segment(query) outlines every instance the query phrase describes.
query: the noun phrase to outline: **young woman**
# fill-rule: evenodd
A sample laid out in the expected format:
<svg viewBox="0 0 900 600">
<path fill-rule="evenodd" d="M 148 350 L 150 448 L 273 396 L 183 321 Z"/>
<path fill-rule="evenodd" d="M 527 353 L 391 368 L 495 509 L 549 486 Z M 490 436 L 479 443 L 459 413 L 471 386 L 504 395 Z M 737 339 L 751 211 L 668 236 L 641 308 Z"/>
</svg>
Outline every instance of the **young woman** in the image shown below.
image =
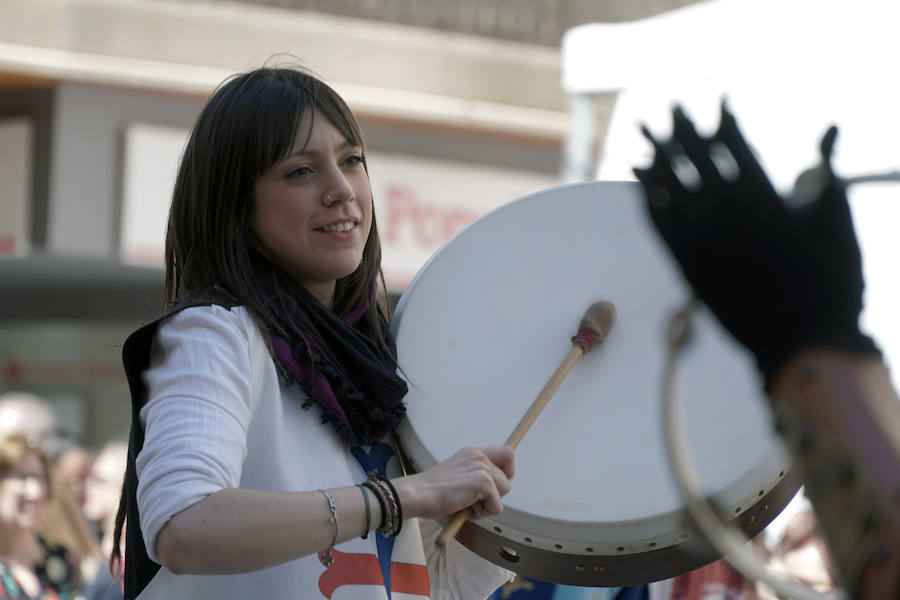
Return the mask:
<svg viewBox="0 0 900 600">
<path fill-rule="evenodd" d="M 195 125 L 183 155 L 174 190 L 166 247 L 166 316 L 130 336 L 123 353 L 135 410 L 119 526 L 127 515 L 125 566 L 126 598 L 327 598 L 340 599 L 485 598 L 510 575 L 457 544 L 442 552 L 435 549 L 436 519 L 471 505 L 476 515 L 499 514 L 513 474 L 513 453 L 505 447 L 465 448 L 430 470 L 399 478 L 388 435 L 404 416 L 405 381 L 399 377 L 387 322 L 378 237 L 360 127 L 342 99 L 324 83 L 296 68 L 263 68 L 231 78 L 214 93 Z"/>
</svg>

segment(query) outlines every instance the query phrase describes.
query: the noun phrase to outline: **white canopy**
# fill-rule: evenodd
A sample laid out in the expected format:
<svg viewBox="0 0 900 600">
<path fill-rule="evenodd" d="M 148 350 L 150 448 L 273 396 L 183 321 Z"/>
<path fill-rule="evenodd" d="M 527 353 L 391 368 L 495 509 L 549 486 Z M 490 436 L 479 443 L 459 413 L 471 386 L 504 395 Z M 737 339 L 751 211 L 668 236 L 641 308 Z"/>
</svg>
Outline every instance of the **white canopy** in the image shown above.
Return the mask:
<svg viewBox="0 0 900 600">
<path fill-rule="evenodd" d="M 702 130 L 709 132 L 717 125 L 719 103 L 724 96 L 779 190 L 788 191 L 798 173 L 816 162 L 819 139 L 831 122 L 840 126 L 834 162 L 837 173 L 848 176 L 900 169 L 900 84 L 897 80 L 897 58 L 900 54 L 900 2 L 893 0 L 711 0 L 648 19 L 628 23 L 583 25 L 567 32 L 562 43 L 562 88 L 574 98 L 599 93 L 618 92 L 615 107 L 597 163 L 598 179 L 633 179 L 631 167 L 649 164 L 651 148 L 637 129 L 642 122 L 661 137 L 669 134 L 671 105 L 681 103 Z M 862 325 L 877 338 L 894 370 L 900 369 L 900 276 L 893 262 L 900 254 L 900 186 L 893 184 L 867 184 L 852 186 L 850 198 L 863 255 L 867 285 Z M 577 122 L 573 138 L 585 139 Z"/>
<path fill-rule="evenodd" d="M 892 75 L 888 69 L 896 56 L 900 2 L 889 0 L 710 0 L 642 20 L 612 24 L 589 24 L 569 29 L 562 40 L 563 88 L 569 94 L 617 91 L 660 80 L 678 81 L 686 77 L 713 82 L 742 81 L 750 78 L 770 87 L 777 83 L 847 84 L 849 80 L 869 85 L 875 79 Z"/>
</svg>

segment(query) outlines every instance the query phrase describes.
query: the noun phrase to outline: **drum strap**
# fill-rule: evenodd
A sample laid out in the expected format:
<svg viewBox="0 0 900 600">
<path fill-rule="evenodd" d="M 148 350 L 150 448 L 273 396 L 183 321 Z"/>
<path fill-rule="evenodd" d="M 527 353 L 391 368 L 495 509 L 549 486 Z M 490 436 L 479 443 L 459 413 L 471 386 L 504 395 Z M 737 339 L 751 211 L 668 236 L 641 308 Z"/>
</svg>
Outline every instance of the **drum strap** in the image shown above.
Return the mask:
<svg viewBox="0 0 900 600">
<path fill-rule="evenodd" d="M 391 439 L 394 450 L 399 462 L 403 476 L 406 476 L 417 472 L 413 465 L 411 460 L 404 450 L 397 435 L 396 430 L 391 429 Z"/>
</svg>

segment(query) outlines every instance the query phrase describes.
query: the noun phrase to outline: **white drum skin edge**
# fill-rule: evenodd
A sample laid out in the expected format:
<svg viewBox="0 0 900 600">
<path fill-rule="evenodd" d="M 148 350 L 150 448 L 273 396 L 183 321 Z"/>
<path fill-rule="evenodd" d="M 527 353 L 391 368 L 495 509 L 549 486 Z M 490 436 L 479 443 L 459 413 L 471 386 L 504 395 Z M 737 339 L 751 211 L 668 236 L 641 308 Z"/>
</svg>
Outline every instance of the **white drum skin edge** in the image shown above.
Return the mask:
<svg viewBox="0 0 900 600">
<path fill-rule="evenodd" d="M 719 558 L 692 528 L 666 457 L 661 400 L 665 333 L 669 318 L 689 297 L 689 288 L 645 214 L 641 186 L 632 182 L 591 182 L 547 190 L 504 205 L 470 225 L 439 250 L 418 273 L 400 299 L 392 324 L 400 366 L 409 383 L 408 417 L 398 430 L 400 443 L 415 470 L 428 468 L 465 446 L 497 445 L 505 440 L 567 352 L 586 308 L 597 300 L 608 300 L 616 306 L 616 322 L 605 341 L 578 361 L 516 449 L 516 475 L 500 516 L 467 522 L 456 539 L 486 559 L 541 581 L 588 586 L 634 585 L 676 576 Z M 767 403 L 752 359 L 706 311 L 695 318 L 696 336 L 680 362 L 678 391 L 693 459 L 708 494 L 726 517 L 751 536 L 762 530 L 784 507 L 799 488 L 799 479 L 773 430 Z"/>
</svg>

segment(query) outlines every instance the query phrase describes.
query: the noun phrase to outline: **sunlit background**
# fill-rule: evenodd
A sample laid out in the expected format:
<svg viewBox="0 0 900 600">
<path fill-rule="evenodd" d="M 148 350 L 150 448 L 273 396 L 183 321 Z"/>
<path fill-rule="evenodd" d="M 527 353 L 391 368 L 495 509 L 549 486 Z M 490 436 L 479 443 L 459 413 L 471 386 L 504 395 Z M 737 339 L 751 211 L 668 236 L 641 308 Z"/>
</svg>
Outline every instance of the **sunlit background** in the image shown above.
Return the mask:
<svg viewBox="0 0 900 600">
<path fill-rule="evenodd" d="M 552 186 L 589 179 L 631 179 L 631 166 L 645 164 L 650 150 L 636 128 L 641 121 L 664 136 L 672 101 L 681 101 L 707 132 L 715 126 L 718 102 L 725 95 L 780 190 L 789 191 L 795 175 L 815 162 L 818 139 L 832 121 L 842 127 L 835 163 L 840 174 L 851 176 L 900 168 L 900 104 L 891 64 L 900 50 L 894 30 L 900 16 L 893 0 L 846 2 L 797 0 L 301 0 L 0 0 L 0 391 L 31 390 L 52 402 L 65 432 L 92 449 L 127 433 L 131 407 L 119 357 L 124 336 L 159 312 L 164 227 L 176 165 L 189 128 L 211 90 L 228 75 L 264 64 L 301 63 L 335 87 L 348 101 L 364 128 L 389 290 L 396 298 L 428 258 L 466 224 L 506 202 Z M 892 265 L 898 246 L 894 229 L 900 215 L 895 184 L 854 187 L 852 195 L 868 280 L 864 326 L 878 338 L 890 361 L 900 354 L 900 333 L 895 307 L 900 304 L 900 286 Z"/>
<path fill-rule="evenodd" d="M 211 90 L 230 74 L 267 63 L 301 63 L 333 85 L 359 116 L 369 145 L 369 163 L 383 241 L 385 274 L 392 293 L 398 294 L 430 255 L 464 225 L 502 203 L 561 183 L 562 148 L 569 128 L 568 99 L 561 85 L 561 40 L 567 28 L 588 22 L 638 19 L 690 3 L 683 0 L 596 2 L 589 0 L 343 0 L 339 1 L 1 0 L 0 13 L 0 390 L 28 389 L 48 398 L 64 416 L 63 427 L 93 447 L 126 432 L 131 410 L 120 364 L 120 347 L 127 333 L 159 312 L 164 227 L 175 169 L 189 128 Z M 616 93 L 604 92 L 595 95 L 598 127 L 591 139 L 601 139 Z"/>
</svg>

